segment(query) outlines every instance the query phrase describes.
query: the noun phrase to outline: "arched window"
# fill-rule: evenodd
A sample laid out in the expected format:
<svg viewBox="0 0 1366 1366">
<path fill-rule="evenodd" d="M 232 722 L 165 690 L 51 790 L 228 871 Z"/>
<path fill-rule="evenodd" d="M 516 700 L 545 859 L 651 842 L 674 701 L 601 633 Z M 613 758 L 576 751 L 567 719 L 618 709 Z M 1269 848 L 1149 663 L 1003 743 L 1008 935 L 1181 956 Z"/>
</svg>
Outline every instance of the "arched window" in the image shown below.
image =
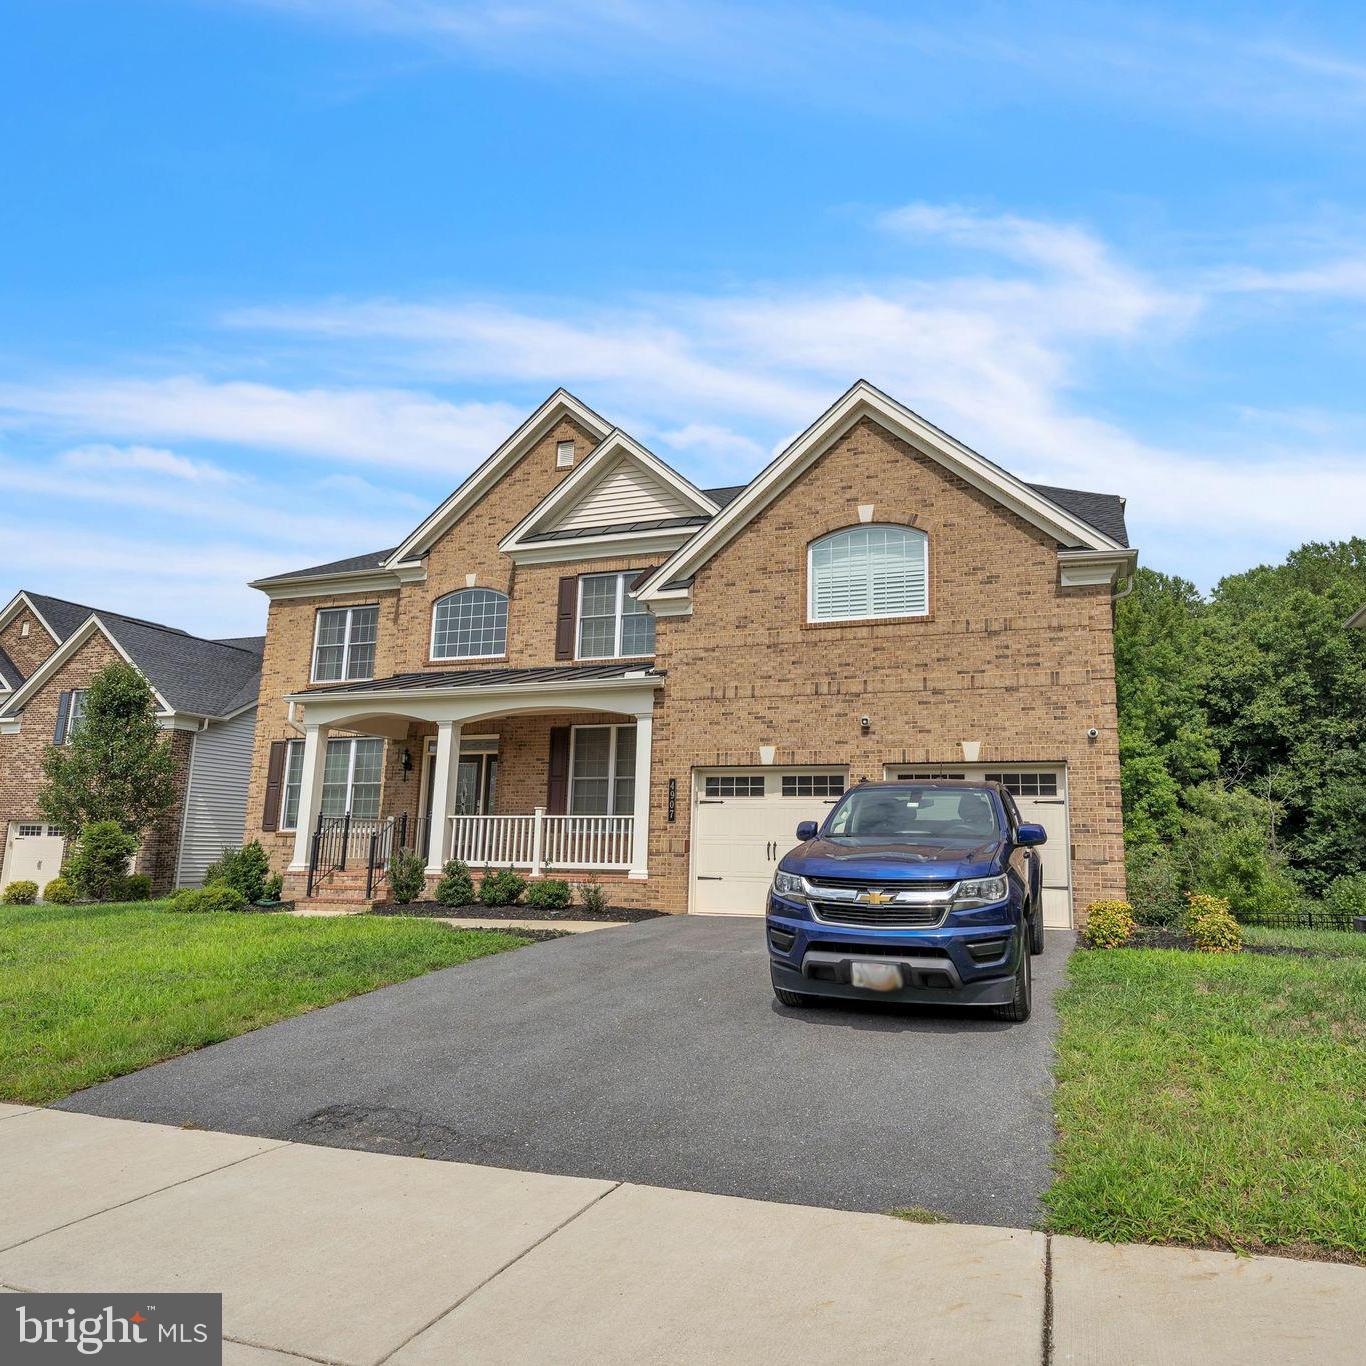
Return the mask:
<svg viewBox="0 0 1366 1366">
<path fill-rule="evenodd" d="M 890 525 L 865 525 L 834 532 L 811 543 L 808 548 L 808 621 L 845 621 L 926 615 L 928 611 L 927 534 L 914 528 Z"/>
<path fill-rule="evenodd" d="M 500 656 L 506 653 L 508 601 L 506 594 L 491 589 L 473 588 L 454 592 L 438 600 L 434 606 L 431 657 L 435 659 L 462 659 Z"/>
</svg>

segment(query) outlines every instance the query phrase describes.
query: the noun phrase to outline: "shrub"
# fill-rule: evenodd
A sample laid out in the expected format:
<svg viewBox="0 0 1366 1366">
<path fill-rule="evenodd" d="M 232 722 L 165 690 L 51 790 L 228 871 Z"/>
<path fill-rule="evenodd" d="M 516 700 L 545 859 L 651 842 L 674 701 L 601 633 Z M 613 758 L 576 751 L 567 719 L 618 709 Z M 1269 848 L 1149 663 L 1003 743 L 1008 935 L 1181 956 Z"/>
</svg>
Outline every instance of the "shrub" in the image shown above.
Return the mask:
<svg viewBox="0 0 1366 1366">
<path fill-rule="evenodd" d="M 1179 923 L 1185 913 L 1185 903 L 1176 866 L 1167 850 L 1153 845 L 1144 845 L 1126 850 L 1126 877 L 1128 897 L 1138 925 L 1164 927 Z"/>
<path fill-rule="evenodd" d="M 19 904 L 26 905 L 35 903 L 38 895 L 38 886 L 35 882 L 27 880 L 21 880 L 10 883 L 0 895 L 0 900 L 7 904 Z"/>
<path fill-rule="evenodd" d="M 128 877 L 127 866 L 139 843 L 137 837 L 126 833 L 115 821 L 97 821 L 87 826 L 69 857 L 65 873 L 81 896 L 91 900 L 102 901 L 111 900 L 122 891 Z"/>
<path fill-rule="evenodd" d="M 239 848 L 224 848 L 220 859 L 205 870 L 204 885 L 223 884 L 236 888 L 248 902 L 258 902 L 265 899 L 267 879 L 271 876 L 268 856 L 258 840 L 254 840 Z"/>
<path fill-rule="evenodd" d="M 268 903 L 279 902 L 282 897 L 284 880 L 282 873 L 273 873 L 265 880 L 262 901 Z"/>
<path fill-rule="evenodd" d="M 599 883 L 592 882 L 579 884 L 576 889 L 580 905 L 587 913 L 602 913 L 606 908 L 606 896 L 603 888 Z"/>
<path fill-rule="evenodd" d="M 1182 817 L 1182 839 L 1175 853 L 1183 887 L 1188 891 L 1197 889 L 1226 899 L 1235 918 L 1251 922 L 1293 911 L 1298 892 L 1280 853 L 1273 849 L 1271 835 L 1278 817 L 1276 804 L 1245 790 L 1206 784 L 1186 794 L 1190 809 Z"/>
<path fill-rule="evenodd" d="M 415 850 L 399 849 L 392 854 L 389 864 L 389 880 L 392 899 L 395 903 L 407 905 L 421 894 L 425 879 L 425 861 Z"/>
<path fill-rule="evenodd" d="M 171 910 L 184 913 L 237 912 L 244 911 L 248 903 L 243 895 L 236 889 L 224 883 L 214 883 L 204 887 L 195 889 L 182 889 L 174 894 L 170 900 Z"/>
<path fill-rule="evenodd" d="M 47 903 L 58 905 L 71 904 L 75 898 L 75 892 L 68 879 L 62 876 L 58 876 L 50 881 L 43 889 L 42 898 Z"/>
<path fill-rule="evenodd" d="M 1227 898 L 1191 893 L 1189 899 L 1186 928 L 1197 949 L 1204 952 L 1238 952 L 1242 945 L 1241 929 L 1230 910 Z"/>
<path fill-rule="evenodd" d="M 1132 908 L 1128 902 L 1111 900 L 1091 903 L 1087 910 L 1087 922 L 1082 932 L 1083 939 L 1087 946 L 1093 948 L 1116 948 L 1127 944 L 1133 937 L 1136 927 Z"/>
<path fill-rule="evenodd" d="M 495 872 L 486 869 L 479 890 L 479 899 L 485 905 L 491 907 L 511 906 L 518 902 L 527 886 L 527 880 L 513 870 L 503 870 Z"/>
<path fill-rule="evenodd" d="M 112 895 L 115 900 L 122 902 L 133 902 L 149 900 L 151 896 L 152 880 L 149 874 L 141 873 L 133 873 L 125 876 L 112 890 Z"/>
<path fill-rule="evenodd" d="M 476 900 L 474 884 L 468 866 L 459 859 L 452 859 L 444 864 L 441 878 L 437 885 L 434 895 L 437 902 L 443 906 L 456 907 L 470 905 Z"/>
<path fill-rule="evenodd" d="M 1366 872 L 1340 876 L 1329 884 L 1323 899 L 1323 908 L 1334 916 L 1341 919 L 1345 927 L 1349 927 L 1349 922 L 1353 917 L 1366 916 Z"/>
<path fill-rule="evenodd" d="M 526 891 L 525 902 L 528 906 L 544 910 L 558 910 L 569 906 L 571 899 L 570 885 L 565 881 L 557 879 L 546 879 L 530 883 Z"/>
</svg>

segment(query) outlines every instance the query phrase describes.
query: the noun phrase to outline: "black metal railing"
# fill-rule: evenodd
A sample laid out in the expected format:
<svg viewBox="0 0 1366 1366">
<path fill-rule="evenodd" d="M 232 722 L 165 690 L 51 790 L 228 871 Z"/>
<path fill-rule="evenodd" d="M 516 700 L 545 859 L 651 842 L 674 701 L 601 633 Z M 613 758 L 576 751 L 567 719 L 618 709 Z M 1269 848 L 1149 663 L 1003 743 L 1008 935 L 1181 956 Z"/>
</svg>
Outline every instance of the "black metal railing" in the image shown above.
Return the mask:
<svg viewBox="0 0 1366 1366">
<path fill-rule="evenodd" d="M 388 880 L 390 861 L 394 853 L 407 847 L 408 825 L 408 813 L 403 813 L 397 816 L 392 816 L 378 826 L 370 835 L 367 864 L 366 895 L 367 899 L 374 896 L 381 884 Z"/>
<path fill-rule="evenodd" d="M 326 817 L 320 813 L 315 831 L 311 838 L 310 854 L 306 890 L 306 895 L 310 897 L 319 878 L 332 872 L 344 870 L 350 841 L 351 813 L 338 817 Z"/>
</svg>

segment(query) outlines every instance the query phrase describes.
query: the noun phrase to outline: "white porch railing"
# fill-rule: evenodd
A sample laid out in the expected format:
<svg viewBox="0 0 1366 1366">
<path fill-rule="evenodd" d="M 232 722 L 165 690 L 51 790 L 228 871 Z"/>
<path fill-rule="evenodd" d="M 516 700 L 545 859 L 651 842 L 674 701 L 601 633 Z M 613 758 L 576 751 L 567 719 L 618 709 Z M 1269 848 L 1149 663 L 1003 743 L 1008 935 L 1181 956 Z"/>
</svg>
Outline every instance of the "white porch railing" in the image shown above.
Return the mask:
<svg viewBox="0 0 1366 1366">
<path fill-rule="evenodd" d="M 538 808 L 532 815 L 451 816 L 450 856 L 477 868 L 484 866 L 528 868 L 535 876 L 547 870 L 594 869 L 626 870 L 631 867 L 634 817 L 611 815 L 548 815 Z"/>
</svg>

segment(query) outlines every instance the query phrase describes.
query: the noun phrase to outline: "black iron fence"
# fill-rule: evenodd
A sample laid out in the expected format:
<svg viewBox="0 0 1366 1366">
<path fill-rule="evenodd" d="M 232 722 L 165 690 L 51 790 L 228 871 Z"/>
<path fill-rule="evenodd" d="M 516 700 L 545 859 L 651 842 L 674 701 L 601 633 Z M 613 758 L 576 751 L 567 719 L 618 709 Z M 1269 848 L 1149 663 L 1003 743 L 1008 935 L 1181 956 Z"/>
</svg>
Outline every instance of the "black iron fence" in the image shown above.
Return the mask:
<svg viewBox="0 0 1366 1366">
<path fill-rule="evenodd" d="M 382 884 L 388 880 L 390 860 L 395 852 L 407 848 L 408 822 L 407 812 L 384 821 L 370 836 L 367 863 L 366 899 L 375 895 Z"/>
<path fill-rule="evenodd" d="M 1240 924 L 1265 928 L 1352 931 L 1354 915 L 1349 911 L 1338 911 L 1317 907 L 1307 907 L 1298 910 L 1275 914 L 1265 914 L 1249 917 L 1240 918 Z"/>
</svg>

